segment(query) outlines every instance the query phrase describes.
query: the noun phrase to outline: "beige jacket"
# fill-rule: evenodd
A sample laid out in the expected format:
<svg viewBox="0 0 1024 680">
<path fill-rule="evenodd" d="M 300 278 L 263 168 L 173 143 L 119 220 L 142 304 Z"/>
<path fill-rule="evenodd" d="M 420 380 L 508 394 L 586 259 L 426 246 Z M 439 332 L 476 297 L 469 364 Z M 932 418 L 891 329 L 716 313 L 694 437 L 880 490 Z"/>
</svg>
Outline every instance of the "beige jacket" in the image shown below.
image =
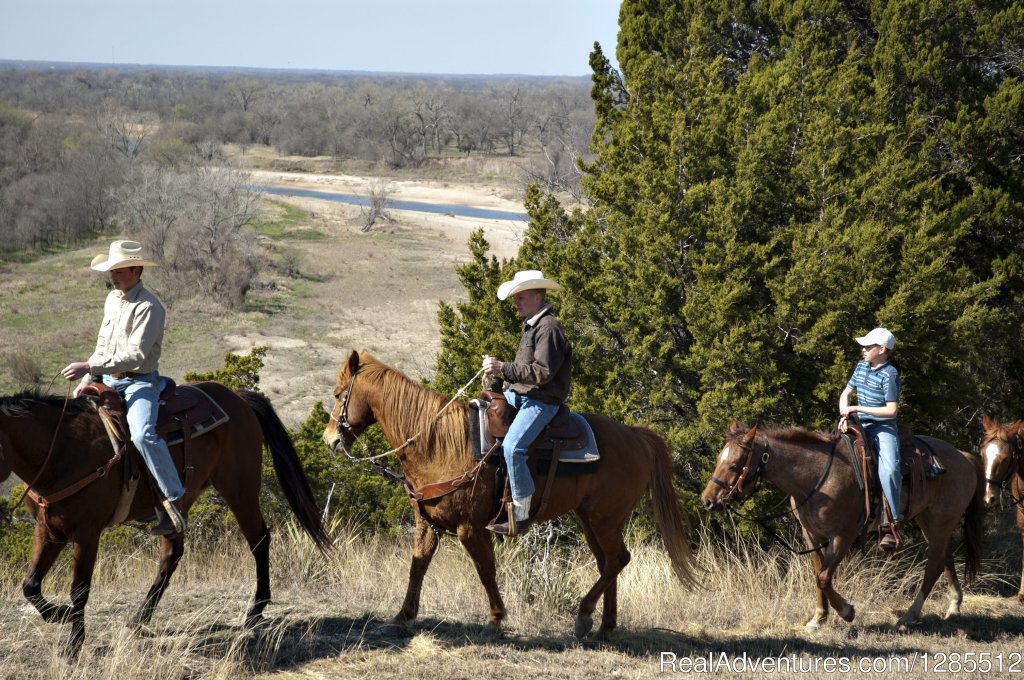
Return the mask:
<svg viewBox="0 0 1024 680">
<path fill-rule="evenodd" d="M 103 321 L 99 332 L 95 351 L 88 361 L 90 372 L 82 382 L 88 382 L 101 375 L 125 372 L 147 373 L 158 370 L 165 320 L 165 310 L 158 298 L 145 288 L 141 281 L 125 294 L 113 289 L 106 298 Z"/>
</svg>

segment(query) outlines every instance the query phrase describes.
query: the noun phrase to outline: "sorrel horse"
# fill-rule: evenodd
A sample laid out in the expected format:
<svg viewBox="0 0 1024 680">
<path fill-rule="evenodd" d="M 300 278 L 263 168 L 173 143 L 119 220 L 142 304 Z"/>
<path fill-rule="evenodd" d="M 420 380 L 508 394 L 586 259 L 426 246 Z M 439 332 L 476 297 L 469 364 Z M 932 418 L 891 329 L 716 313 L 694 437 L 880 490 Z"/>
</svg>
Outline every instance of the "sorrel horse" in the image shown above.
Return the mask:
<svg viewBox="0 0 1024 680">
<path fill-rule="evenodd" d="M 412 561 L 406 596 L 394 622 L 402 626 L 417 618 L 423 578 L 439 545 L 439 531 L 454 533 L 472 558 L 489 600 L 489 619 L 482 632 L 486 636 L 499 636 L 506 611 L 496 581 L 495 559 L 491 533 L 484 528 L 494 517 L 495 475 L 493 468 L 476 464 L 467 430 L 467 405 L 459 401 L 450 402 L 443 395 L 420 385 L 366 353 L 353 352 L 337 372 L 336 402 L 323 438 L 330 450 L 350 452 L 354 440 L 376 421 L 401 462 L 407 487 L 414 495 L 444 486 L 449 492 L 418 503 Z M 601 575 L 580 602 L 575 622 L 575 635 L 582 638 L 591 632 L 597 600 L 603 596 L 602 621 L 597 635 L 606 636 L 616 627 L 617 605 L 616 577 L 631 559 L 623 537 L 624 527 L 645 490 L 650 489 L 655 518 L 677 577 L 684 583 L 692 583 L 691 554 L 685 514 L 672 487 L 673 472 L 666 444 L 647 428 L 626 426 L 601 416 L 587 415 L 602 456 L 593 474 L 556 478 L 547 508 L 536 519 L 543 522 L 572 511 L 576 513 Z M 539 489 L 545 488 L 544 476 L 538 476 L 535 460 L 529 464 Z"/>
<path fill-rule="evenodd" d="M 759 478 L 764 478 L 790 497 L 790 504 L 800 523 L 812 559 L 817 588 L 815 615 L 806 623 L 807 630 L 815 630 L 827 620 L 829 604 L 845 621 L 853 621 L 856 609 L 833 588 L 833 576 L 859 534 L 866 515 L 863 491 L 858 485 L 850 459 L 830 436 L 795 428 L 777 429 L 743 428 L 733 420 L 710 481 L 702 493 L 703 506 L 710 511 L 727 509 L 730 502 L 752 493 Z M 963 592 L 956 574 L 951 537 L 964 516 L 965 582 L 972 583 L 980 563 L 984 516 L 982 500 L 983 481 L 974 457 L 937 438 L 922 437 L 945 468 L 946 473 L 926 481 L 921 491 L 909 497 L 906 486 L 903 491 L 904 516 L 915 521 L 928 543 L 924 580 L 911 608 L 898 620 L 901 630 L 920 620 L 922 607 L 940 573 L 944 572 L 952 591 L 946 618 L 959 613 Z"/>
<path fill-rule="evenodd" d="M 981 452 L 987 485 L 984 499 L 987 506 L 991 507 L 1002 489 L 1008 486 L 1013 505 L 1016 506 L 1016 521 L 1022 538 L 1022 560 L 1024 560 L 1024 419 L 1003 425 L 985 415 L 982 422 L 985 432 L 981 444 Z M 1024 567 L 1022 567 L 1021 581 L 1017 597 L 1019 601 L 1024 602 Z"/>
<path fill-rule="evenodd" d="M 247 541 L 256 564 L 256 592 L 244 622 L 247 627 L 258 624 L 271 597 L 269 562 L 270 535 L 259 505 L 264 442 L 270 448 L 276 473 L 289 503 L 303 529 L 322 551 L 331 545 L 300 463 L 285 429 L 269 401 L 262 395 L 244 390 L 237 393 L 218 383 L 195 384 L 221 407 L 231 419 L 191 442 L 192 475 L 183 505 L 187 509 L 209 484 L 213 486 L 227 503 Z M 66 651 L 74 656 L 80 651 L 85 635 L 84 616 L 101 532 L 113 518 L 122 495 L 125 467 L 122 461 L 80 491 L 42 507 L 29 495 L 25 502 L 36 521 L 29 568 L 23 583 L 23 594 L 47 622 L 71 623 L 71 633 Z M 114 454 L 100 417 L 85 400 L 23 394 L 0 399 L 0 446 L 4 459 L 0 472 L 13 472 L 31 484 L 33 493 L 44 498 L 64 490 L 104 467 Z M 184 534 L 163 537 L 157 576 L 130 625 L 137 628 L 149 622 L 184 552 Z M 42 596 L 42 582 L 67 542 L 74 548 L 70 606 L 52 604 Z M 139 484 L 126 519 L 139 519 L 152 514 L 155 503 L 149 484 Z M 182 445 L 170 447 L 179 471 L 182 464 Z"/>
</svg>

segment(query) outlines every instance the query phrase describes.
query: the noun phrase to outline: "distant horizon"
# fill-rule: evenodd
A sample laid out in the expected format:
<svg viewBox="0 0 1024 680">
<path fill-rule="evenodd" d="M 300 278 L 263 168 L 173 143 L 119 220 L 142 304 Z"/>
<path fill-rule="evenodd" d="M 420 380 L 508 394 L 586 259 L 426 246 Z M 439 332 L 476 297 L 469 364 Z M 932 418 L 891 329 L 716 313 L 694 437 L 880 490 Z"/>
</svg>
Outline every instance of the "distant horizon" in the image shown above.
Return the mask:
<svg viewBox="0 0 1024 680">
<path fill-rule="evenodd" d="M 465 78 L 471 79 L 486 78 L 546 79 L 589 79 L 592 74 L 540 74 L 518 73 L 449 73 L 386 71 L 322 68 L 279 67 L 226 65 L 201 65 L 138 63 L 113 63 L 77 61 L 0 58 L 0 67 L 7 65 L 16 65 L 25 68 L 37 65 L 52 68 L 133 69 L 177 70 L 190 71 L 247 72 L 254 71 L 270 73 L 282 73 L 344 74 L 378 76 L 413 77 Z"/>
</svg>

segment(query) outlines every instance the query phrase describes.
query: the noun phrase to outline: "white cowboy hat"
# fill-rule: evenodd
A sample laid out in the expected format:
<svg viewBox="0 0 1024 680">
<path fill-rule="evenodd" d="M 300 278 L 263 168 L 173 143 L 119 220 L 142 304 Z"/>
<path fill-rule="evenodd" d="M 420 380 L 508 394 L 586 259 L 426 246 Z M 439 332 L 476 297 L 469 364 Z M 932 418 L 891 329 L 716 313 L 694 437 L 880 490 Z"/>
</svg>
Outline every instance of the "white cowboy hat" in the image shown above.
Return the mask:
<svg viewBox="0 0 1024 680">
<path fill-rule="evenodd" d="M 100 254 L 94 257 L 90 265 L 93 270 L 104 272 L 116 269 L 131 267 L 159 266 L 159 264 L 145 259 L 142 244 L 138 242 L 129 240 L 121 240 L 113 242 L 110 246 L 108 254 Z"/>
<path fill-rule="evenodd" d="M 561 286 L 556 282 L 543 277 L 542 272 L 537 270 L 527 270 L 516 273 L 511 281 L 504 282 L 499 287 L 497 293 L 498 300 L 505 300 L 510 296 L 521 291 L 535 289 L 544 289 L 556 291 L 561 290 Z"/>
<path fill-rule="evenodd" d="M 879 327 L 872 330 L 864 336 L 854 338 L 862 346 L 879 345 L 889 350 L 893 349 L 896 341 L 895 337 L 891 332 L 884 328 Z"/>
</svg>

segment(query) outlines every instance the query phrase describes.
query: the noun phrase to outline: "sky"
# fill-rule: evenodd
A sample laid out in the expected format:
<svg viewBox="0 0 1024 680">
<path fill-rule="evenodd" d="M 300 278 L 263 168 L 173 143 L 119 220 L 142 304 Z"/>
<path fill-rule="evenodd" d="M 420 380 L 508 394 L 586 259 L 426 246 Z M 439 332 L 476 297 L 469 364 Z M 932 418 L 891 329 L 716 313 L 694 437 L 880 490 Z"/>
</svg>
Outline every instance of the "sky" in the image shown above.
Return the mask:
<svg viewBox="0 0 1024 680">
<path fill-rule="evenodd" d="M 158 65 L 243 67 L 441 74 L 589 75 L 588 58 L 596 40 L 613 63 L 620 0 L 87 0 L 0 0 L 0 60 L 20 60 Z"/>
</svg>

